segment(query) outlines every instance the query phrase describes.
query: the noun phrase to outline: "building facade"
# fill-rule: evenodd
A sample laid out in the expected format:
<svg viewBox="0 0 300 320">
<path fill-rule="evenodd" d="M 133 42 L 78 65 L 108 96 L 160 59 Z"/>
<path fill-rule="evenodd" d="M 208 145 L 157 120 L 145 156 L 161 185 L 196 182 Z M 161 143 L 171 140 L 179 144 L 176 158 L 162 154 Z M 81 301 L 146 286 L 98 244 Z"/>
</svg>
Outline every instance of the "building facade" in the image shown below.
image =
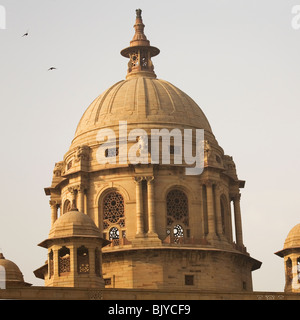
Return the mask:
<svg viewBox="0 0 300 320">
<path fill-rule="evenodd" d="M 55 164 L 51 186 L 44 189 L 50 199 L 51 215 L 51 226 L 48 238 L 38 245 L 47 249 L 47 262 L 33 273 L 45 281 L 45 288 L 32 287 L 24 282 L 21 272 L 13 266 L 10 281 L 23 282 L 19 287 L 9 285 L 5 290 L 0 290 L 0 298 L 39 299 L 129 299 L 269 299 L 299 299 L 289 278 L 300 279 L 298 271 L 290 271 L 293 266 L 299 265 L 299 242 L 294 243 L 300 233 L 299 227 L 293 231 L 293 241 L 287 241 L 283 250 L 276 254 L 285 258 L 287 281 L 285 293 L 254 293 L 252 283 L 252 272 L 260 268 L 261 262 L 250 256 L 243 241 L 241 206 L 241 190 L 245 185 L 245 181 L 239 179 L 233 158 L 221 148 L 204 113 L 192 98 L 169 82 L 157 78 L 152 59 L 160 53 L 159 49 L 151 45 L 144 32 L 144 26 L 140 9 L 137 9 L 134 28 L 135 32 L 129 47 L 122 50 L 121 55 L 128 59 L 127 76 L 106 90 L 87 108 L 78 125 L 72 144 L 62 159 Z M 192 171 L 201 157 L 200 171 Z M 190 149 L 194 150 L 193 156 L 185 157 Z M 1 256 L 0 265 L 8 265 Z M 200 141 L 201 152 L 197 153 Z M 197 140 L 199 131 L 201 140 Z"/>
<path fill-rule="evenodd" d="M 44 189 L 50 197 L 52 227 L 56 225 L 56 220 L 70 210 L 72 204 L 92 219 L 99 229 L 102 237 L 111 243 L 102 249 L 103 261 L 103 277 L 107 288 L 145 288 L 152 289 L 177 288 L 213 290 L 252 291 L 252 272 L 260 267 L 261 263 L 250 256 L 243 242 L 240 198 L 245 182 L 238 179 L 234 162 L 231 156 L 226 155 L 218 143 L 207 119 L 200 107 L 186 94 L 169 82 L 157 78 L 152 60 L 161 51 L 151 45 L 144 32 L 141 10 L 136 10 L 135 35 L 129 45 L 120 53 L 129 60 L 126 79 L 118 82 L 104 92 L 87 108 L 78 125 L 72 144 L 62 160 L 56 163 L 51 187 Z M 186 146 L 182 140 L 188 129 L 194 136 L 197 129 L 204 131 L 203 152 L 204 171 L 200 174 L 188 175 L 186 169 L 191 166 L 185 162 L 183 150 Z M 153 131 L 159 134 L 157 149 L 153 148 Z M 130 161 L 133 150 L 139 161 Z M 192 137 L 190 144 L 196 149 L 196 139 Z M 169 162 L 163 157 L 166 147 Z M 168 138 L 171 144 L 163 145 Z"/>
</svg>

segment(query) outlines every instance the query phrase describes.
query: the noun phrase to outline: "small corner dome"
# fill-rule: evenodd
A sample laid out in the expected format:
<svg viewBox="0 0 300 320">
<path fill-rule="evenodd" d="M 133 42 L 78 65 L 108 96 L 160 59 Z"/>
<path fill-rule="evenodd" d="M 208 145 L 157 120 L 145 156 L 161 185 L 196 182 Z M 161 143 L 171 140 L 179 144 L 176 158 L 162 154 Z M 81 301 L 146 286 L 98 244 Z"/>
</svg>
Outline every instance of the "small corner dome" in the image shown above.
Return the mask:
<svg viewBox="0 0 300 320">
<path fill-rule="evenodd" d="M 300 223 L 299 223 L 291 229 L 285 241 L 284 245 L 284 249 L 291 248 L 300 248 Z"/>
<path fill-rule="evenodd" d="M 5 258 L 1 252 L 0 254 L 0 267 L 3 267 L 5 271 L 5 276 L 6 282 L 9 282 L 24 283 L 24 278 L 22 273 L 17 265 L 13 262 L 9 260 L 5 259 Z"/>
<path fill-rule="evenodd" d="M 99 228 L 95 224 L 93 220 L 87 215 L 77 210 L 71 210 L 60 217 L 53 225 L 50 231 L 49 235 L 49 239 L 54 238 L 61 238 L 73 236 L 96 237 L 102 237 Z"/>
</svg>

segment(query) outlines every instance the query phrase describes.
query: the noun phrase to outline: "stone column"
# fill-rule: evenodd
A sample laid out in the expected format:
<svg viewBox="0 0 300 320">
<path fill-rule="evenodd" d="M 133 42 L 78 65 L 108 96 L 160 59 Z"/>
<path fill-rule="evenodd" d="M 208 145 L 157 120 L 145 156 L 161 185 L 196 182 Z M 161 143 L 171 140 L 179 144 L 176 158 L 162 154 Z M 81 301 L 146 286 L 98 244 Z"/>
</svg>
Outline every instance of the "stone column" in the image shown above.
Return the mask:
<svg viewBox="0 0 300 320">
<path fill-rule="evenodd" d="M 152 176 L 146 178 L 147 182 L 148 206 L 148 222 L 149 228 L 148 233 L 149 235 L 154 234 L 156 234 L 156 226 L 155 213 L 154 190 L 154 177 Z"/>
<path fill-rule="evenodd" d="M 137 236 L 142 237 L 144 236 L 144 221 L 143 206 L 142 187 L 142 182 L 143 178 L 141 177 L 136 177 L 134 178 L 136 185 L 136 208 L 137 228 L 137 233 L 136 231 Z"/>
<path fill-rule="evenodd" d="M 58 250 L 57 248 L 53 248 L 53 277 L 56 278 L 59 276 L 59 259 Z"/>
<path fill-rule="evenodd" d="M 84 198 L 84 213 L 88 215 L 88 188 L 85 189 Z"/>
<path fill-rule="evenodd" d="M 71 196 L 71 209 L 77 208 L 76 199 L 76 187 L 69 187 L 68 190 L 70 192 Z"/>
<path fill-rule="evenodd" d="M 72 275 L 73 280 L 74 282 L 74 277 L 78 274 L 77 265 L 77 247 L 76 249 L 75 245 L 70 245 L 70 247 L 68 247 L 70 250 L 70 272 Z"/>
<path fill-rule="evenodd" d="M 215 210 L 217 221 L 217 235 L 218 233 L 219 237 L 224 238 L 223 231 L 222 219 L 221 210 L 221 205 L 220 201 L 221 196 L 220 187 L 221 186 L 217 185 L 215 187 Z"/>
<path fill-rule="evenodd" d="M 206 181 L 207 198 L 207 202 L 208 222 L 208 233 L 207 238 L 210 239 L 215 239 L 217 238 L 216 233 L 215 219 L 214 204 L 213 186 L 213 182 L 211 181 Z"/>
<path fill-rule="evenodd" d="M 89 262 L 90 274 L 94 276 L 95 274 L 95 248 L 93 247 L 88 247 L 89 258 Z"/>
<path fill-rule="evenodd" d="M 227 222 L 228 228 L 228 234 L 230 242 L 233 242 L 233 238 L 232 221 L 232 215 L 231 202 L 230 200 L 228 205 L 227 203 L 228 215 L 228 224 Z M 228 194 L 228 199 L 230 199 L 230 197 Z"/>
<path fill-rule="evenodd" d="M 85 187 L 84 185 L 80 185 L 77 190 L 78 192 L 78 198 L 77 209 L 80 211 L 78 212 L 86 213 L 85 210 L 84 202 L 85 196 Z"/>
<path fill-rule="evenodd" d="M 241 193 L 237 194 L 233 197 L 234 211 L 235 222 L 236 238 L 236 244 L 239 246 L 243 247 L 242 225 L 241 217 L 240 202 L 240 201 Z"/>
<path fill-rule="evenodd" d="M 51 228 L 55 222 L 56 221 L 58 217 L 57 214 L 58 210 L 58 206 L 56 201 L 50 200 L 49 202 L 51 209 Z"/>
</svg>

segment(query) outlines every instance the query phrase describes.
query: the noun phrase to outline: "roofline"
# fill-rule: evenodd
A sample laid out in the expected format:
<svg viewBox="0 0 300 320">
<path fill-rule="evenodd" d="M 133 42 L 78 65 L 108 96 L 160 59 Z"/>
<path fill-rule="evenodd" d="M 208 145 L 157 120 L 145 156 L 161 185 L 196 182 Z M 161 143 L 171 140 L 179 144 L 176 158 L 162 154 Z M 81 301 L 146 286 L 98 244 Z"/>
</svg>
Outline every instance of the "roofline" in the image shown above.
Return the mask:
<svg viewBox="0 0 300 320">
<path fill-rule="evenodd" d="M 58 240 L 67 239 L 81 238 L 90 239 L 97 239 L 102 241 L 102 247 L 106 246 L 109 244 L 111 244 L 111 241 L 105 239 L 99 236 L 100 237 L 96 236 L 80 235 L 73 235 L 71 236 L 64 236 L 60 237 L 50 238 L 47 239 L 38 244 L 38 246 L 45 248 L 48 248 L 48 244 L 52 241 L 56 241 L 55 242 Z"/>
</svg>

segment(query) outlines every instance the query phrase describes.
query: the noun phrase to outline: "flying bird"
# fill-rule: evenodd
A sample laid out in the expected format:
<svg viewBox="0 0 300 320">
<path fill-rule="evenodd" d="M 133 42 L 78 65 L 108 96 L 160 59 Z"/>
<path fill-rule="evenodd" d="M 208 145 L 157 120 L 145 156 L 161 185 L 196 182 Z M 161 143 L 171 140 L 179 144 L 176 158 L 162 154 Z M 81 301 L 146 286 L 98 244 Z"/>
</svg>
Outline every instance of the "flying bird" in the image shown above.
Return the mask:
<svg viewBox="0 0 300 320">
<path fill-rule="evenodd" d="M 22 37 L 28 36 L 29 34 L 28 30 L 25 34 L 24 33 Z"/>
<path fill-rule="evenodd" d="M 47 70 L 49 71 L 56 70 L 58 68 L 52 67 L 51 67 Z"/>
</svg>

